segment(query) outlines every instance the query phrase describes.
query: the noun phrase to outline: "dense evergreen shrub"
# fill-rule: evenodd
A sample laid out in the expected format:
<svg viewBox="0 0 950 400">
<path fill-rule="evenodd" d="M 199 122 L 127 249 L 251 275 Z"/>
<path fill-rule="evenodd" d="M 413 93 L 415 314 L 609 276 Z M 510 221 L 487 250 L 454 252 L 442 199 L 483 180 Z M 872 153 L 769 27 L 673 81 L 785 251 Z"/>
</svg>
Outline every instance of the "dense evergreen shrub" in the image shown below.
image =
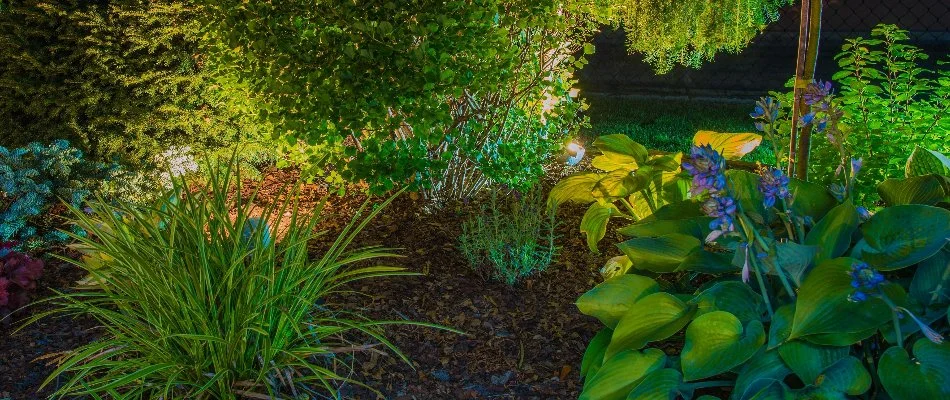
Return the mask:
<svg viewBox="0 0 950 400">
<path fill-rule="evenodd" d="M 226 96 L 203 73 L 203 58 L 198 50 L 200 23 L 197 17 L 201 11 L 186 0 L 141 1 L 19 0 L 9 2 L 0 13 L 0 145 L 19 146 L 38 140 L 68 139 L 94 159 L 112 161 L 113 157 L 135 164 L 144 163 L 171 145 L 198 144 L 206 145 L 227 143 L 239 132 L 231 108 L 237 108 L 236 96 Z"/>
<path fill-rule="evenodd" d="M 16 248 L 33 248 L 66 241 L 68 236 L 58 229 L 66 227 L 57 215 L 57 210 L 66 211 L 60 205 L 65 203 L 78 208 L 97 190 L 105 189 L 107 183 L 117 172 L 115 167 L 86 160 L 81 151 L 72 147 L 63 139 L 47 146 L 34 142 L 25 147 L 10 149 L 0 146 L 0 242 L 18 241 Z M 83 234 L 77 227 L 73 227 L 76 234 Z"/>
</svg>

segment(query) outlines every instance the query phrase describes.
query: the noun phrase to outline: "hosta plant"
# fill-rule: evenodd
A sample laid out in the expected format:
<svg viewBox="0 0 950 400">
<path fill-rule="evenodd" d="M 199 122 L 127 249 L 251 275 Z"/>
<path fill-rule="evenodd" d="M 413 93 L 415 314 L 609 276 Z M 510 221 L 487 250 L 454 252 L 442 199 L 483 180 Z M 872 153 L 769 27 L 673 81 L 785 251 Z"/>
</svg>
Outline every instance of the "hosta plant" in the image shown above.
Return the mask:
<svg viewBox="0 0 950 400">
<path fill-rule="evenodd" d="M 860 172 L 861 161 L 849 162 L 839 197 L 823 186 L 790 178 L 777 169 L 762 166 L 757 173 L 727 168 L 715 146 L 698 146 L 682 162 L 691 177 L 689 199 L 665 205 L 649 216 L 620 229 L 629 239 L 617 245 L 625 257 L 612 259 L 614 275 L 577 300 L 579 311 L 596 318 L 606 326 L 590 342 L 580 371 L 585 380 L 581 399 L 690 399 L 729 392 L 729 399 L 829 399 L 860 398 L 931 399 L 950 397 L 950 343 L 945 343 L 950 302 L 950 216 L 944 159 L 934 153 L 909 163 L 914 176 L 898 181 L 888 181 L 877 187 L 889 204 L 873 214 L 853 203 L 853 177 Z M 655 346 L 662 341 L 675 342 L 681 350 L 678 354 L 668 353 Z"/>
<path fill-rule="evenodd" d="M 688 178 L 681 167 L 682 154 L 653 154 L 642 145 L 622 134 L 600 136 L 593 144 L 600 153 L 592 159 L 591 164 L 597 171 L 580 172 L 557 183 L 549 195 L 549 205 L 554 206 L 567 202 L 591 203 L 581 222 L 581 232 L 586 234 L 589 247 L 597 252 L 597 244 L 606 234 L 608 221 L 614 217 L 631 222 L 649 218 L 665 204 L 681 202 L 688 197 Z M 702 145 L 715 146 L 726 158 L 737 159 L 750 152 L 762 141 L 761 135 L 749 133 L 736 134 L 701 131 L 694 136 L 694 142 Z"/>
<path fill-rule="evenodd" d="M 142 399 L 337 398 L 340 386 L 354 382 L 349 377 L 353 352 L 374 347 L 364 343 L 377 341 L 399 353 L 381 334 L 380 328 L 390 322 L 369 320 L 333 302 L 333 295 L 348 288 L 347 284 L 362 279 L 406 274 L 402 269 L 376 264 L 380 258 L 394 255 L 390 249 L 376 246 L 350 249 L 352 242 L 380 208 L 362 207 L 334 240 L 330 238 L 324 250 L 315 253 L 312 241 L 322 234 L 316 229 L 321 210 L 302 210 L 296 201 L 298 190 L 287 190 L 268 206 L 260 206 L 255 193 L 242 188 L 239 179 L 228 169 L 212 169 L 206 186 L 183 191 L 181 179 L 176 180 L 176 195 L 151 205 L 93 202 L 89 213 L 74 209 L 75 222 L 91 234 L 87 237 L 73 235 L 87 255 L 95 251 L 96 257 L 68 261 L 90 273 L 93 285 L 55 297 L 52 310 L 34 317 L 32 321 L 52 315 L 93 317 L 103 329 L 99 339 L 52 358 L 59 365 L 44 385 L 57 384 L 53 398 L 86 397 L 120 399 Z"/>
</svg>

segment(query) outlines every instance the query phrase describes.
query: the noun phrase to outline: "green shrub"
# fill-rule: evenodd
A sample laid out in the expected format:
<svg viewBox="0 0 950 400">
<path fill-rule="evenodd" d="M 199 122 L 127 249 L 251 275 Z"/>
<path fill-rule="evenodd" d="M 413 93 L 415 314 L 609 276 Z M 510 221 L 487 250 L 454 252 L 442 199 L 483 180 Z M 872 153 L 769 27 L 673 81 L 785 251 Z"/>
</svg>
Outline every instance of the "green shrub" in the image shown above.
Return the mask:
<svg viewBox="0 0 950 400">
<path fill-rule="evenodd" d="M 501 0 L 386 2 L 357 3 L 335 0 L 322 2 L 292 1 L 279 3 L 233 1 L 214 2 L 215 17 L 210 31 L 218 43 L 213 62 L 221 76 L 237 76 L 250 83 L 254 99 L 264 105 L 260 117 L 274 126 L 310 174 L 327 175 L 330 182 L 366 181 L 374 191 L 387 190 L 403 182 L 432 189 L 429 197 L 455 199 L 463 198 L 490 180 L 518 186 L 531 186 L 543 172 L 540 166 L 582 121 L 575 113 L 581 105 L 567 96 L 571 83 L 570 71 L 584 63 L 572 53 L 587 48 L 584 44 L 594 29 L 590 1 L 505 1 Z"/>
<path fill-rule="evenodd" d="M 154 156 L 173 144 L 214 147 L 229 143 L 242 134 L 255 134 L 254 127 L 243 124 L 233 116 L 242 105 L 237 96 L 221 90 L 203 71 L 204 58 L 198 51 L 200 32 L 199 17 L 202 11 L 187 0 L 135 1 L 24 0 L 9 3 L 0 16 L 0 145 L 20 146 L 33 141 L 67 139 L 94 160 L 136 165 L 148 164 Z"/>
<path fill-rule="evenodd" d="M 94 202 L 89 214 L 74 209 L 76 223 L 91 234 L 88 238 L 73 235 L 87 257 L 69 261 L 89 273 L 92 287 L 64 294 L 51 300 L 55 308 L 33 318 L 32 322 L 50 315 L 90 316 L 103 327 L 103 337 L 62 355 L 57 369 L 44 383 L 59 382 L 54 398 L 88 395 L 98 398 L 232 399 L 243 398 L 317 398 L 328 392 L 336 398 L 339 384 L 350 382 L 345 360 L 335 355 L 356 350 L 349 345 L 352 333 L 370 335 L 400 354 L 378 331 L 385 321 L 372 321 L 328 301 L 332 295 L 346 289 L 348 283 L 368 278 L 408 274 L 400 268 L 366 265 L 378 258 L 392 256 L 390 249 L 376 246 L 348 249 L 358 234 L 388 201 L 371 211 L 368 204 L 361 208 L 324 253 L 312 259 L 310 243 L 319 233 L 320 209 L 305 212 L 298 207 L 299 190 L 285 190 L 279 201 L 264 207 L 255 204 L 256 194 L 243 191 L 231 168 L 211 173 L 207 186 L 186 193 L 177 179 L 176 195 L 148 206 Z"/>
<path fill-rule="evenodd" d="M 507 208 L 499 204 L 497 192 L 492 192 L 490 204 L 486 207 L 482 206 L 481 214 L 463 223 L 463 233 L 460 237 L 459 248 L 473 269 L 512 285 L 522 278 L 544 270 L 550 265 L 557 253 L 554 231 L 556 224 L 556 214 L 553 209 L 545 209 L 544 198 L 539 190 L 535 189 L 517 197 Z"/>
<path fill-rule="evenodd" d="M 97 192 L 102 193 L 116 173 L 116 168 L 86 160 L 81 151 L 72 147 L 64 140 L 59 140 L 47 146 L 34 142 L 25 147 L 10 150 L 0 145 L 0 242 L 17 241 L 17 248 L 35 248 L 65 242 L 69 237 L 58 229 L 66 227 L 62 217 L 66 210 L 59 205 L 64 202 L 75 208 L 81 207 L 88 197 Z M 84 232 L 81 228 L 72 226 L 73 233 L 80 234 Z"/>
<path fill-rule="evenodd" d="M 698 134 L 690 155 L 683 156 L 682 173 L 688 174 L 687 198 L 667 204 L 617 231 L 630 238 L 617 246 L 624 256 L 612 258 L 605 268 L 607 280 L 577 299 L 578 310 L 600 320 L 605 326 L 589 343 L 580 371 L 585 380 L 580 399 L 705 398 L 697 392 L 714 387 L 729 388 L 732 399 L 890 398 L 899 399 L 944 398 L 950 389 L 950 344 L 944 342 L 950 298 L 950 247 L 950 160 L 936 152 L 922 152 L 907 162 L 907 179 L 883 181 L 877 188 L 887 207 L 873 214 L 854 203 L 854 184 L 862 165 L 855 159 L 837 177 L 841 190 L 827 190 L 823 185 L 787 178 L 780 168 L 764 167 L 756 173 L 728 168 L 727 160 L 737 159 L 736 149 L 750 150 L 761 138 L 736 136 L 715 141 Z M 552 193 L 552 201 L 601 202 L 601 190 L 636 192 L 638 180 L 610 180 L 609 175 L 587 184 L 575 180 Z M 613 144 L 600 163 L 643 159 L 641 146 Z M 774 122 L 775 99 L 763 100 L 752 116 L 764 123 Z M 665 353 L 672 344 L 682 349 L 676 358 Z"/>
</svg>

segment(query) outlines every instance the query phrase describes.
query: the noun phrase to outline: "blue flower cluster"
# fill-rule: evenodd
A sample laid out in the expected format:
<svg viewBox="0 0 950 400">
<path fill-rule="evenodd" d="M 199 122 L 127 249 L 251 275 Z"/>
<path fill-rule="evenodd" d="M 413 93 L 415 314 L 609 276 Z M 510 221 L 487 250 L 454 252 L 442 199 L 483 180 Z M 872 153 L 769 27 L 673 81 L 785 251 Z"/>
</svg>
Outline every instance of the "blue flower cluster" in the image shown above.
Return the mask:
<svg viewBox="0 0 950 400">
<path fill-rule="evenodd" d="M 691 150 L 691 155 L 689 159 L 682 164 L 683 169 L 687 171 L 692 177 L 692 186 L 690 190 L 692 194 L 697 195 L 707 191 L 711 194 L 717 194 L 725 188 L 726 184 L 724 173 L 726 166 L 725 159 L 715 150 L 709 145 L 693 146 Z"/>
<path fill-rule="evenodd" d="M 726 196 L 715 196 L 706 200 L 703 206 L 704 212 L 709 216 L 715 218 L 709 225 L 710 229 L 725 232 L 730 232 L 734 230 L 734 222 L 733 218 L 737 210 L 736 203 L 732 197 Z"/>
<path fill-rule="evenodd" d="M 832 93 L 832 84 L 829 80 L 828 82 L 817 81 L 808 85 L 804 90 L 803 97 L 805 104 L 810 106 L 821 103 Z"/>
<path fill-rule="evenodd" d="M 855 289 L 849 299 L 855 302 L 859 302 L 867 300 L 869 294 L 874 294 L 879 291 L 879 286 L 886 281 L 884 276 L 872 268 L 867 263 L 861 262 L 857 262 L 852 265 L 852 269 L 849 273 L 852 279 L 851 286 Z"/>
<path fill-rule="evenodd" d="M 785 175 L 783 171 L 779 169 L 772 168 L 763 170 L 761 173 L 759 189 L 764 195 L 764 199 L 763 203 L 766 208 L 770 208 L 774 206 L 778 198 L 787 199 L 792 196 L 788 189 L 789 181 L 789 177 Z"/>
<path fill-rule="evenodd" d="M 778 119 L 781 107 L 781 102 L 771 97 L 765 97 L 757 101 L 754 111 L 749 116 L 755 120 L 755 126 L 758 131 L 765 131 L 766 125 L 770 125 Z"/>
</svg>

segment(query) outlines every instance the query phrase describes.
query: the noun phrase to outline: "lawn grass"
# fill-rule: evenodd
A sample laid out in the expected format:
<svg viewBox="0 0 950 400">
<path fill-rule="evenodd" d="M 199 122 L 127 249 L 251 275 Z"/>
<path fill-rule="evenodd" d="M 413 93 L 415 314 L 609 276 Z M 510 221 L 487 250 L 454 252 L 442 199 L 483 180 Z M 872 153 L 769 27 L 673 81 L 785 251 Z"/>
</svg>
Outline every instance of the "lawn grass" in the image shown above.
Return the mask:
<svg viewBox="0 0 950 400">
<path fill-rule="evenodd" d="M 754 101 L 742 102 L 721 102 L 706 100 L 661 99 L 601 95 L 590 95 L 585 98 L 590 106 L 586 113 L 590 117 L 591 127 L 583 135 L 588 142 L 601 135 L 623 133 L 650 149 L 672 152 L 688 152 L 693 135 L 700 130 L 711 130 L 721 132 L 755 132 L 753 122 L 749 115 L 754 106 Z M 745 157 L 746 160 L 767 162 L 772 159 L 771 151 L 767 150 L 766 146 L 760 146 L 757 150 Z"/>
</svg>

